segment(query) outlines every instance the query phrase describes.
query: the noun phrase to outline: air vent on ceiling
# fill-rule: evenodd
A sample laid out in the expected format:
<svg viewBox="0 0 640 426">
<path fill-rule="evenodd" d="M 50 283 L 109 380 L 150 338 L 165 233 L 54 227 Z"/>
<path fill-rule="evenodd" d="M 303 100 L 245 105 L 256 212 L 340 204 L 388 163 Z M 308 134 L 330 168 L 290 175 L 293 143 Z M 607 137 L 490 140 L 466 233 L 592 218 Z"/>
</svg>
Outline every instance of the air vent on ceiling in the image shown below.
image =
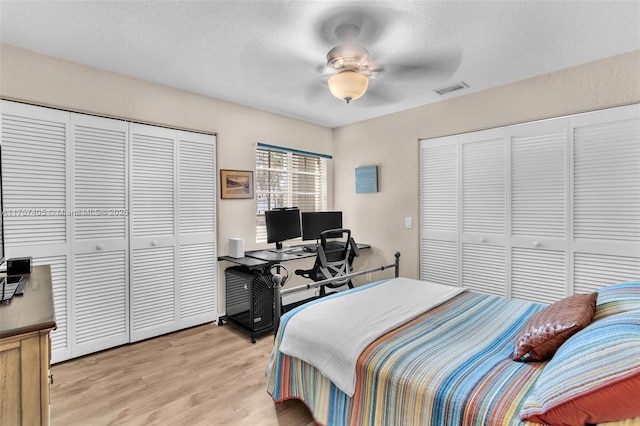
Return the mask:
<svg viewBox="0 0 640 426">
<path fill-rule="evenodd" d="M 436 93 L 440 95 L 470 87 L 464 82 L 460 82 L 453 85 L 433 90 Z"/>
</svg>

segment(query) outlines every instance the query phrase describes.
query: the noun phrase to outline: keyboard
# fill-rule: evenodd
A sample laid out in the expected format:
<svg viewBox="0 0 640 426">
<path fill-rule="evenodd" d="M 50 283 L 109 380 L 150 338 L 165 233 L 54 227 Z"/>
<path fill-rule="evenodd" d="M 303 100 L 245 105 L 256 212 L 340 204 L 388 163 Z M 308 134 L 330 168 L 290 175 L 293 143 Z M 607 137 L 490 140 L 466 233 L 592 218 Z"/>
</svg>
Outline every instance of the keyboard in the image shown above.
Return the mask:
<svg viewBox="0 0 640 426">
<path fill-rule="evenodd" d="M 14 295 L 17 296 L 23 296 L 25 291 L 26 291 L 26 287 L 28 283 L 28 280 L 26 279 L 22 279 L 24 280 L 19 281 L 18 286 L 16 290 Z"/>
<path fill-rule="evenodd" d="M 2 282 L 0 284 L 0 296 L 2 302 L 7 302 L 11 300 L 14 296 L 17 289 L 19 285 L 19 282 L 12 283 L 8 283 L 6 278 L 2 278 Z"/>
<path fill-rule="evenodd" d="M 25 291 L 28 283 L 28 277 L 21 275 L 14 276 L 10 276 L 2 278 L 0 282 L 0 296 L 2 296 L 2 301 L 7 303 L 15 296 L 23 296 Z M 4 285 L 4 295 L 2 292 L 2 285 Z"/>
</svg>

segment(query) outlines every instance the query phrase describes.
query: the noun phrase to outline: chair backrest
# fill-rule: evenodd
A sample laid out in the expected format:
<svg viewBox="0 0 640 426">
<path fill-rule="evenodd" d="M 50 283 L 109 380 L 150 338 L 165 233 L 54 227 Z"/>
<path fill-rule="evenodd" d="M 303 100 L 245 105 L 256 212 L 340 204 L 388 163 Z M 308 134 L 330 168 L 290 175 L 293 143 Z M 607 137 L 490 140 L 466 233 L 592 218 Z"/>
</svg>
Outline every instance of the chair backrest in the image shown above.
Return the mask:
<svg viewBox="0 0 640 426">
<path fill-rule="evenodd" d="M 322 232 L 320 238 L 321 243 L 316 247 L 317 255 L 316 262 L 314 266 L 316 273 L 314 278 L 316 281 L 343 276 L 349 274 L 352 270 L 353 259 L 359 255 L 359 251 L 356 242 L 351 236 L 351 231 L 348 229 L 335 229 Z M 351 279 L 347 278 L 327 285 L 327 287 L 334 288 L 342 286 L 349 283 Z"/>
</svg>

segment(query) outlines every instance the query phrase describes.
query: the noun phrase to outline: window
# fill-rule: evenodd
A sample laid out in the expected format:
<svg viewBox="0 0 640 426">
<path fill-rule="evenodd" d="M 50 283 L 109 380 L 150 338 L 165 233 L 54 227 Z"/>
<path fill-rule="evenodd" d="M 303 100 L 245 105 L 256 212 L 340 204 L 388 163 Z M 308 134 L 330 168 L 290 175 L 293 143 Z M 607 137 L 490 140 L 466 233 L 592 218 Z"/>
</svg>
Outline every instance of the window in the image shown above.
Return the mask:
<svg viewBox="0 0 640 426">
<path fill-rule="evenodd" d="M 262 243 L 267 241 L 264 215 L 264 211 L 284 207 L 298 207 L 301 212 L 318 211 L 326 210 L 327 188 L 327 160 L 330 156 L 306 152 L 262 144 L 258 144 L 256 152 L 256 165 L 255 188 L 257 203 L 256 228 L 256 243 Z"/>
</svg>

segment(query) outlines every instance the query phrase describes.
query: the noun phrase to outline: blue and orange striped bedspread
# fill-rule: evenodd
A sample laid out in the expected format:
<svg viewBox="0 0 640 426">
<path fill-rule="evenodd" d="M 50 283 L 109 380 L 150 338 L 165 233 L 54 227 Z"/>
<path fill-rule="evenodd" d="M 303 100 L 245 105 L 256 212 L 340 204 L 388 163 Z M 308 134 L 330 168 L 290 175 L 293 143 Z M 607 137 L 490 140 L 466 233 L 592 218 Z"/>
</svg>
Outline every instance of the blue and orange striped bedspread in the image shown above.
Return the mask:
<svg viewBox="0 0 640 426">
<path fill-rule="evenodd" d="M 546 305 L 483 294 L 465 292 L 413 320 L 380 337 L 365 349 L 357 363 L 357 383 L 354 395 L 350 397 L 341 391 L 313 367 L 299 360 L 280 353 L 277 349 L 291 312 L 283 316 L 267 370 L 267 390 L 274 400 L 300 399 L 307 405 L 318 423 L 332 426 L 345 425 L 433 425 L 441 426 L 482 425 L 522 425 L 519 416 L 520 408 L 546 363 L 527 363 L 515 362 L 510 359 L 514 337 L 530 316 L 543 309 Z"/>
</svg>

